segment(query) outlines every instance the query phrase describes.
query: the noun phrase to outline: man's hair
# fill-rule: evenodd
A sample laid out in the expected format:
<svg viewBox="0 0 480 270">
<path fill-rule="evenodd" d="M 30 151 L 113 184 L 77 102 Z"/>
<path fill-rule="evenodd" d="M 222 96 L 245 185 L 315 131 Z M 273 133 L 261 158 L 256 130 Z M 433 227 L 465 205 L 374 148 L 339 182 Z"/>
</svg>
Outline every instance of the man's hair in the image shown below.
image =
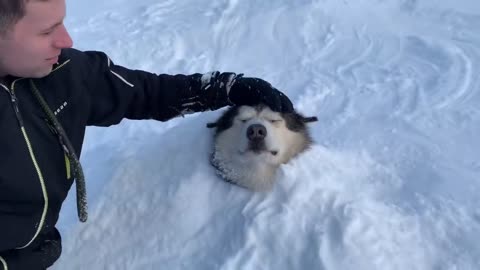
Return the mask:
<svg viewBox="0 0 480 270">
<path fill-rule="evenodd" d="M 26 12 L 25 7 L 27 2 L 34 1 L 49 1 L 47 0 L 0 0 L 0 35 L 4 34 L 16 23 L 22 18 L 24 17 Z"/>
</svg>

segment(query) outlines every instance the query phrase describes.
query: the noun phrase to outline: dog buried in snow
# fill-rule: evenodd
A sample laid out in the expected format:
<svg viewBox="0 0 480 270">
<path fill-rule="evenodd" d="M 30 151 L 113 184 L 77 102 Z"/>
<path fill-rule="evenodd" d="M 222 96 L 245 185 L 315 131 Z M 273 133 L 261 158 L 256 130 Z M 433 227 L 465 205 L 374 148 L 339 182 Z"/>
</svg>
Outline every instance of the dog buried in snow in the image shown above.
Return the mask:
<svg viewBox="0 0 480 270">
<path fill-rule="evenodd" d="M 306 123 L 317 121 L 317 117 L 305 117 L 297 112 L 289 113 L 283 113 L 275 112 L 265 105 L 260 104 L 255 106 L 234 106 L 225 111 L 221 117 L 216 122 L 207 124 L 207 128 L 215 128 L 213 150 L 210 160 L 218 175 L 228 182 L 256 191 L 266 191 L 272 188 L 278 167 L 304 151 L 313 143 Z"/>
</svg>

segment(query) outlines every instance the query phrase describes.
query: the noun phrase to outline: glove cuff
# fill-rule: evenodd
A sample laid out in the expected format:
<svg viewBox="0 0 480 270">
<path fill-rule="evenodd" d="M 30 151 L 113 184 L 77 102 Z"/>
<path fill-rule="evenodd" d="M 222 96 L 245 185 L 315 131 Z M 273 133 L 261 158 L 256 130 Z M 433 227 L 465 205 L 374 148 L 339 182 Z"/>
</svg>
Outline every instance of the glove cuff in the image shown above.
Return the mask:
<svg viewBox="0 0 480 270">
<path fill-rule="evenodd" d="M 209 109 L 214 110 L 218 109 L 227 105 L 233 105 L 229 98 L 229 94 L 232 87 L 236 80 L 242 77 L 244 74 L 239 74 L 228 72 L 220 73 L 219 71 L 216 71 L 203 74 L 201 78 L 201 88 L 203 91 L 204 95 L 203 95 L 205 103 Z"/>
</svg>

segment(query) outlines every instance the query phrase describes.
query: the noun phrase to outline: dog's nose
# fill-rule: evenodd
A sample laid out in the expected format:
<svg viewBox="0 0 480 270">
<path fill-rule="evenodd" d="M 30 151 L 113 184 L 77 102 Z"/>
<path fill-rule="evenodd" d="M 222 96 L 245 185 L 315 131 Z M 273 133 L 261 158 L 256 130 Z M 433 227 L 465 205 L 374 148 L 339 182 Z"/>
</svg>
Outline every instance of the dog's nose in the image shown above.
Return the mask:
<svg viewBox="0 0 480 270">
<path fill-rule="evenodd" d="M 266 137 L 267 133 L 266 127 L 260 124 L 251 124 L 247 129 L 247 138 L 250 140 L 256 140 L 263 139 Z"/>
</svg>

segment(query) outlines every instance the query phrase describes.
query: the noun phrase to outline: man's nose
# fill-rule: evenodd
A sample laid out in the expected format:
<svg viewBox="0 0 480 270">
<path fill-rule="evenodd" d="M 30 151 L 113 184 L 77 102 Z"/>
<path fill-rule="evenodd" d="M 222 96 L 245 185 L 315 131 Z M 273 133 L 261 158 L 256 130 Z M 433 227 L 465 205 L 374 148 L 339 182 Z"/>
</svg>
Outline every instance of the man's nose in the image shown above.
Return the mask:
<svg viewBox="0 0 480 270">
<path fill-rule="evenodd" d="M 58 33 L 56 37 L 55 36 L 54 45 L 55 47 L 61 49 L 66 48 L 70 48 L 73 46 L 73 42 L 68 32 L 63 24 L 62 24 L 60 29 L 58 29 Z"/>
</svg>

